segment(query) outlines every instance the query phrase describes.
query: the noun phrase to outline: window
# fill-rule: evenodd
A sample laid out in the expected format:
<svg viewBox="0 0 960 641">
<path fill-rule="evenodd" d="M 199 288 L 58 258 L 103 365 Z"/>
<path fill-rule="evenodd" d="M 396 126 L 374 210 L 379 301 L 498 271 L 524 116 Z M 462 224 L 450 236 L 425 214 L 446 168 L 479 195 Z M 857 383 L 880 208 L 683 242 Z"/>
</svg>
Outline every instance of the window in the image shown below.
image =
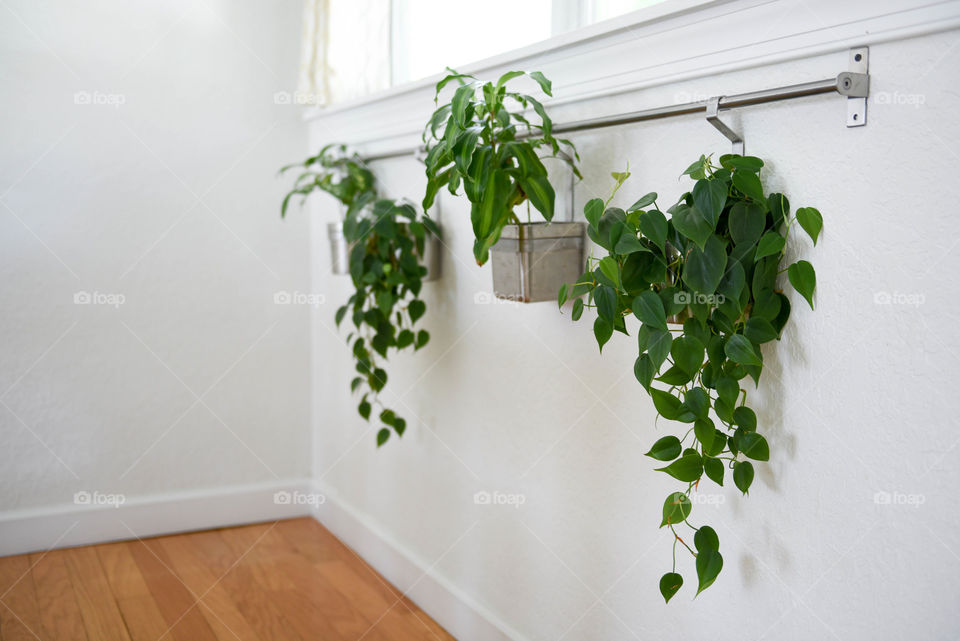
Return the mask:
<svg viewBox="0 0 960 641">
<path fill-rule="evenodd" d="M 480 2 L 461 0 L 305 0 L 304 39 L 299 92 L 312 98 L 310 104 L 329 104 L 363 96 L 385 88 L 419 80 L 442 72 L 446 66 L 457 68 L 470 63 L 523 47 L 578 28 L 669 1 L 665 0 L 484 0 Z"/>
</svg>

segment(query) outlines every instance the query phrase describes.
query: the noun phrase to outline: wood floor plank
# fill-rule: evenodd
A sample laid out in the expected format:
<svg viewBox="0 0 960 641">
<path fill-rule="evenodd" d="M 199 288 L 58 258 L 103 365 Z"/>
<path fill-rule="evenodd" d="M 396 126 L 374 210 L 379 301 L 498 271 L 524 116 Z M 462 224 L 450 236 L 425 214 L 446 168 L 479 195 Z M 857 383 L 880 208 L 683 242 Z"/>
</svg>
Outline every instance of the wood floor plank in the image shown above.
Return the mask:
<svg viewBox="0 0 960 641">
<path fill-rule="evenodd" d="M 50 553 L 0 558 L 0 640 L 118 641 L 359 641 L 455 641 L 449 634 L 351 550 L 311 518 L 284 521 L 55 551 Z"/>
<path fill-rule="evenodd" d="M 39 636 L 43 639 L 50 639 L 60 641 L 88 641 L 83 619 L 70 578 L 65 556 L 69 552 L 64 550 L 55 550 L 44 554 L 33 554 L 29 557 L 33 568 L 31 572 L 35 588 L 40 627 Z"/>
<path fill-rule="evenodd" d="M 223 538 L 222 533 L 230 529 L 195 533 L 187 535 L 187 539 L 197 555 L 204 559 L 218 576 L 223 576 L 219 583 L 261 641 L 303 641 L 276 603 L 276 596 L 265 592 L 254 575 L 244 555 L 247 549 L 234 550 Z M 317 637 L 309 636 L 308 641 Z"/>
<path fill-rule="evenodd" d="M 216 636 L 197 606 L 197 598 L 170 569 L 170 562 L 156 539 L 144 540 L 125 543 L 133 557 L 147 586 L 159 610 L 171 631 L 168 636 L 174 639 L 185 641 L 217 641 Z"/>
<path fill-rule="evenodd" d="M 33 581 L 30 568 L 30 559 L 26 556 L 0 558 L 0 611 L 0 637 L 5 641 L 33 640 L 39 637 L 41 627 Z"/>
<path fill-rule="evenodd" d="M 105 641 L 129 641 L 128 633 L 106 576 L 100 564 L 98 555 L 94 547 L 83 547 L 66 550 L 65 558 L 76 598 L 84 623 L 88 638 Z"/>
<path fill-rule="evenodd" d="M 260 641 L 259 637 L 236 606 L 221 581 L 224 574 L 231 572 L 231 568 L 219 573 L 214 572 L 198 552 L 189 535 L 177 535 L 163 538 L 159 540 L 172 563 L 173 568 L 195 594 L 201 597 L 202 612 L 220 641 Z"/>
</svg>

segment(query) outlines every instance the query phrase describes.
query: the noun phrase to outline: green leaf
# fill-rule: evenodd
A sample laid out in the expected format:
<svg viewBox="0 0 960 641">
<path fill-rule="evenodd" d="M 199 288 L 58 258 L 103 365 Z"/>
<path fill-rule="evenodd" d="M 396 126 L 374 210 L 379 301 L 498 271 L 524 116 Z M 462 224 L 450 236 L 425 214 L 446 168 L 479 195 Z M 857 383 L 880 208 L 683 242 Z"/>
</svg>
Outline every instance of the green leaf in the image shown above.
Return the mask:
<svg viewBox="0 0 960 641">
<path fill-rule="evenodd" d="M 649 388 L 653 378 L 656 373 L 656 369 L 649 354 L 643 354 L 635 360 L 634 370 L 635 376 L 644 388 Z"/>
<path fill-rule="evenodd" d="M 761 238 L 758 244 L 754 260 L 757 261 L 764 257 L 780 253 L 784 249 L 786 241 L 780 234 L 775 231 L 767 231 Z"/>
<path fill-rule="evenodd" d="M 667 331 L 666 316 L 662 301 L 658 295 L 652 291 L 645 291 L 634 298 L 631 308 L 633 312 L 640 321 L 653 328 Z"/>
<path fill-rule="evenodd" d="M 617 289 L 619 289 L 621 284 L 620 275 L 620 269 L 616 259 L 610 256 L 606 256 L 600 260 L 599 265 L 601 272 L 609 278 L 613 282 Z"/>
<path fill-rule="evenodd" d="M 415 335 L 411 330 L 405 329 L 398 334 L 397 339 L 397 348 L 402 349 L 410 345 L 414 342 Z"/>
<path fill-rule="evenodd" d="M 619 238 L 614 248 L 614 254 L 625 255 L 640 251 L 649 251 L 632 231 L 626 230 Z"/>
<path fill-rule="evenodd" d="M 453 122 L 457 124 L 461 128 L 466 126 L 466 112 L 468 107 L 474 96 L 475 90 L 473 84 L 468 84 L 458 87 L 451 101 L 452 113 Z"/>
<path fill-rule="evenodd" d="M 752 317 L 746 321 L 744 329 L 744 334 L 752 342 L 756 344 L 762 344 L 778 338 L 778 333 L 769 321 L 760 317 Z"/>
<path fill-rule="evenodd" d="M 714 228 L 704 217 L 697 208 L 684 204 L 680 204 L 673 213 L 671 220 L 676 230 L 681 234 L 695 243 L 699 248 L 703 249 L 705 242 L 714 233 Z"/>
<path fill-rule="evenodd" d="M 736 363 L 747 365 L 753 365 L 758 366 L 762 365 L 762 361 L 756 352 L 753 345 L 749 339 L 740 334 L 735 334 L 728 339 L 724 347 L 724 350 L 727 357 Z"/>
<path fill-rule="evenodd" d="M 766 221 L 766 210 L 764 206 L 753 203 L 738 202 L 729 210 L 728 225 L 730 235 L 736 245 L 745 247 L 751 245 L 757 241 L 763 233 Z"/>
<path fill-rule="evenodd" d="M 368 420 L 372 409 L 371 405 L 368 401 L 364 400 L 358 405 L 358 412 L 364 420 Z"/>
<path fill-rule="evenodd" d="M 339 308 L 336 312 L 335 317 L 335 323 L 338 328 L 349 308 L 345 305 Z"/>
<path fill-rule="evenodd" d="M 734 464 L 733 475 L 735 486 L 746 495 L 754 479 L 754 469 L 751 463 L 747 461 L 739 461 Z"/>
<path fill-rule="evenodd" d="M 758 172 L 764 165 L 763 160 L 757 157 L 731 154 L 722 156 L 718 159 L 722 167 L 729 169 L 745 169 L 749 171 Z"/>
<path fill-rule="evenodd" d="M 727 261 L 727 255 L 722 241 L 717 235 L 710 235 L 706 240 L 702 250 L 698 246 L 692 249 L 683 269 L 683 281 L 695 291 L 707 295 L 714 294 L 724 274 Z"/>
<path fill-rule="evenodd" d="M 708 418 L 698 418 L 694 424 L 694 432 L 697 439 L 703 446 L 704 451 L 709 451 L 712 447 L 716 432 L 714 422 Z M 712 459 L 705 459 L 704 464 L 706 467 L 706 462 Z"/>
<path fill-rule="evenodd" d="M 573 308 L 571 314 L 572 321 L 575 321 L 579 320 L 583 313 L 584 305 L 582 299 L 578 298 L 574 301 Z"/>
<path fill-rule="evenodd" d="M 389 409 L 385 409 L 380 413 L 379 417 L 381 421 L 388 425 L 393 425 L 396 417 L 394 411 Z"/>
<path fill-rule="evenodd" d="M 681 523 L 690 516 L 692 505 L 688 496 L 680 492 L 675 492 L 668 496 L 664 503 L 662 513 L 663 517 L 660 527 Z"/>
<path fill-rule="evenodd" d="M 665 329 L 651 328 L 649 330 L 649 338 L 647 344 L 647 351 L 650 356 L 652 362 L 658 371 L 670 352 L 670 350 L 673 338 L 671 333 Z"/>
<path fill-rule="evenodd" d="M 657 192 L 650 192 L 642 197 L 625 211 L 630 212 L 640 210 L 655 202 L 657 198 Z"/>
<path fill-rule="evenodd" d="M 381 428 L 377 434 L 377 446 L 379 447 L 386 443 L 390 435 L 390 431 L 386 428 Z"/>
<path fill-rule="evenodd" d="M 724 376 L 718 379 L 716 383 L 716 390 L 717 388 L 719 398 L 723 400 L 729 405 L 733 405 L 735 402 L 740 392 L 740 388 L 738 382 L 732 378 Z"/>
<path fill-rule="evenodd" d="M 399 435 L 397 436 L 402 436 L 405 431 L 406 427 L 406 422 L 404 418 L 397 417 L 394 421 L 393 425 L 394 431 Z"/>
<path fill-rule="evenodd" d="M 601 352 L 604 345 L 608 342 L 612 335 L 613 331 L 613 327 L 612 323 L 598 316 L 594 323 L 594 334 L 600 350 Z"/>
<path fill-rule="evenodd" d="M 723 487 L 724 467 L 723 463 L 720 459 L 704 457 L 704 471 L 708 478 L 717 484 Z M 722 438 L 722 433 L 717 432 L 715 436 L 717 439 Z"/>
<path fill-rule="evenodd" d="M 683 335 L 673 340 L 670 352 L 673 358 L 674 364 L 692 377 L 699 371 L 704 359 L 704 354 L 705 348 L 702 342 L 693 336 Z"/>
<path fill-rule="evenodd" d="M 757 419 L 755 412 L 750 408 L 744 405 L 738 407 L 733 410 L 733 422 L 740 427 L 747 431 L 756 431 Z"/>
<path fill-rule="evenodd" d="M 525 72 L 521 71 L 510 71 L 503 74 L 498 80 L 496 84 L 496 89 L 498 90 L 504 86 L 505 86 L 508 81 L 514 78 L 525 75 Z"/>
<path fill-rule="evenodd" d="M 701 387 L 693 387 L 685 393 L 684 407 L 695 417 L 699 419 L 706 419 L 708 415 L 710 407 L 709 397 L 706 391 Z"/>
<path fill-rule="evenodd" d="M 584 215 L 591 227 L 598 230 L 598 225 L 604 211 L 604 201 L 598 198 L 594 198 L 587 202 L 584 208 Z"/>
<path fill-rule="evenodd" d="M 656 471 L 662 471 L 679 480 L 685 482 L 693 482 L 699 479 L 703 473 L 703 467 L 701 455 L 696 452 L 684 455 L 666 467 L 656 469 Z"/>
<path fill-rule="evenodd" d="M 665 243 L 668 231 L 668 223 L 663 213 L 657 210 L 651 210 L 641 215 L 638 221 L 638 226 L 641 233 L 650 240 L 663 252 L 665 248 Z"/>
<path fill-rule="evenodd" d="M 538 83 L 542 91 L 547 95 L 552 97 L 552 82 L 544 76 L 541 71 L 534 71 L 527 74 Z"/>
<path fill-rule="evenodd" d="M 612 288 L 605 285 L 601 285 L 596 287 L 593 293 L 599 316 L 612 324 L 616 321 L 617 313 L 617 305 L 618 299 L 616 291 Z"/>
<path fill-rule="evenodd" d="M 815 246 L 820 232 L 821 232 L 823 224 L 822 216 L 816 208 L 807 207 L 805 208 L 799 208 L 796 212 L 796 217 L 798 222 L 811 238 Z"/>
<path fill-rule="evenodd" d="M 696 182 L 692 191 L 692 195 L 695 206 L 708 222 L 715 228 L 727 199 L 727 185 L 720 180 L 712 179 L 704 179 Z"/>
<path fill-rule="evenodd" d="M 801 260 L 789 266 L 788 271 L 788 277 L 795 290 L 803 296 L 813 310 L 814 307 L 812 298 L 816 283 L 816 277 L 814 267 L 807 261 Z"/>
<path fill-rule="evenodd" d="M 415 344 L 415 349 L 419 350 L 421 348 L 428 343 L 430 337 L 429 333 L 425 330 L 421 330 L 417 332 Z"/>
<path fill-rule="evenodd" d="M 706 167 L 709 163 L 709 159 L 705 156 L 701 155 L 700 159 L 691 164 L 681 175 L 690 175 L 693 179 L 697 180 L 705 178 L 706 174 Z"/>
<path fill-rule="evenodd" d="M 425 302 L 418 299 L 415 299 L 408 304 L 408 312 L 410 317 L 411 323 L 414 323 L 423 316 L 426 310 L 426 306 Z"/>
<path fill-rule="evenodd" d="M 696 567 L 698 578 L 698 588 L 697 595 L 712 585 L 722 569 L 723 563 L 723 559 L 721 555 L 717 550 L 710 549 L 706 549 L 697 554 Z"/>
<path fill-rule="evenodd" d="M 769 461 L 769 447 L 764 437 L 756 432 L 749 431 L 741 433 L 738 443 L 738 449 L 746 456 L 754 460 L 765 461 Z"/>
<path fill-rule="evenodd" d="M 658 389 L 650 388 L 649 392 L 658 413 L 665 418 L 669 420 L 676 420 L 684 411 L 680 399 L 667 392 Z"/>
<path fill-rule="evenodd" d="M 568 299 L 568 284 L 564 283 L 558 291 L 558 307 L 562 307 Z"/>
<path fill-rule="evenodd" d="M 766 202 L 761 182 L 757 174 L 751 172 L 741 171 L 735 171 L 732 178 L 733 186 L 745 195 L 756 202 L 765 204 Z"/>
<path fill-rule="evenodd" d="M 702 526 L 697 531 L 694 537 L 694 544 L 699 553 L 707 550 L 719 551 L 719 539 L 717 534 L 713 528 L 709 526 Z"/>
<path fill-rule="evenodd" d="M 660 461 L 670 461 L 680 456 L 682 449 L 681 443 L 676 436 L 665 436 L 655 442 L 651 449 L 645 455 Z"/>
<path fill-rule="evenodd" d="M 683 583 L 682 576 L 674 572 L 670 572 L 663 575 L 659 583 L 659 588 L 661 593 L 664 598 L 666 603 L 674 596 L 681 587 Z"/>
</svg>

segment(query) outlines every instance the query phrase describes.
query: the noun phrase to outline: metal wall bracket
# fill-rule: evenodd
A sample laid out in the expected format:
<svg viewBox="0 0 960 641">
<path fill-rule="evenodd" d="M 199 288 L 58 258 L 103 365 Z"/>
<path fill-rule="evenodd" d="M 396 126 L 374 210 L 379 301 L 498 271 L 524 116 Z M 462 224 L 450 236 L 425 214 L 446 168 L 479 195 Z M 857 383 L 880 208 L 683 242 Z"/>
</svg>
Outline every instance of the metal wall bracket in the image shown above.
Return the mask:
<svg viewBox="0 0 960 641">
<path fill-rule="evenodd" d="M 850 50 L 849 57 L 850 71 L 839 74 L 837 80 L 837 92 L 848 97 L 846 127 L 859 127 L 867 124 L 867 99 L 869 95 L 869 47 L 858 47 Z"/>
<path fill-rule="evenodd" d="M 706 108 L 706 117 L 707 121 L 723 134 L 727 139 L 731 141 L 734 154 L 744 155 L 744 142 L 741 136 L 735 132 L 727 125 L 718 118 L 721 96 L 711 98 L 707 103 Z"/>
</svg>

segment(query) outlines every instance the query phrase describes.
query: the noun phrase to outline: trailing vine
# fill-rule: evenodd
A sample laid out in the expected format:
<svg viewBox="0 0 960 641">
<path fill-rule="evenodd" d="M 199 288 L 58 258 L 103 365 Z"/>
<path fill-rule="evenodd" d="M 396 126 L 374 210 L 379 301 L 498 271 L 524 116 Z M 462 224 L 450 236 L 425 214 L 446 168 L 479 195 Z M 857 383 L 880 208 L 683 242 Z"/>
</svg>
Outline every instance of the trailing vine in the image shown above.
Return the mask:
<svg viewBox="0 0 960 641">
<path fill-rule="evenodd" d="M 350 381 L 351 392 L 361 395 L 357 411 L 367 421 L 375 411 L 382 424 L 376 435 L 378 448 L 388 440 L 392 432 L 402 437 L 407 421 L 381 402 L 380 395 L 389 378 L 383 366 L 391 350 L 420 349 L 428 343 L 430 336 L 427 330 L 415 328 L 426 311 L 426 303 L 419 297 L 427 270 L 421 263 L 429 235 L 439 236 L 439 228 L 427 215 L 419 215 L 414 205 L 406 202 L 378 198 L 375 178 L 359 157 L 347 154 L 344 145 L 329 145 L 301 164 L 285 167 L 281 172 L 296 167 L 305 168 L 284 200 L 280 211 L 284 215 L 291 197 L 299 194 L 304 198 L 316 189 L 331 193 L 347 208 L 342 230 L 349 249 L 349 271 L 355 290 L 345 304 L 337 309 L 335 319 L 338 328 L 348 313 L 355 329 L 345 338 L 351 347 L 357 375 Z"/>
<path fill-rule="evenodd" d="M 573 299 L 572 318 L 578 320 L 587 306 L 598 310 L 593 329 L 600 351 L 615 331 L 627 334 L 626 318 L 631 315 L 641 321 L 637 336 L 639 351 L 633 373 L 650 396 L 659 416 L 688 426 L 682 436 L 668 435 L 657 440 L 646 455 L 666 465 L 657 469 L 685 484 L 664 501 L 660 527 L 668 527 L 673 535 L 673 566 L 660 580 L 659 589 L 667 603 L 683 584 L 676 560 L 677 546 L 694 556 L 699 593 L 713 584 L 724 564 L 716 531 L 709 526 L 691 524 L 692 494 L 704 478 L 722 486 L 728 469 L 736 487 L 746 496 L 754 480 L 754 462 L 769 460 L 769 444 L 757 430 L 757 415 L 747 404 L 746 377 L 758 387 L 763 367 L 762 345 L 780 338 L 790 316 L 790 302 L 777 283 L 784 270 L 791 285 L 812 307 L 816 279 L 813 265 L 802 259 L 782 269 L 788 237 L 798 223 L 816 245 L 822 226 L 822 215 L 814 208 L 799 208 L 792 217 L 787 197 L 778 193 L 765 194 L 760 177 L 763 161 L 753 156 L 723 155 L 717 166 L 705 155 L 683 172 L 697 182 L 665 213 L 657 206 L 657 193 L 648 193 L 626 210 L 608 206 L 612 200 L 591 199 L 584 208 L 590 238 L 605 251 L 601 259 L 591 258 L 579 282 L 560 288 L 559 304 Z M 614 173 L 615 194 L 629 177 L 630 172 Z M 683 526 L 693 534 L 691 547 L 689 535 L 676 531 Z"/>
<path fill-rule="evenodd" d="M 435 104 L 445 86 L 455 81 L 459 84 L 450 102 L 437 107 L 426 126 L 423 135 L 427 150 L 426 163 L 427 186 L 422 208 L 428 212 L 438 191 L 445 185 L 454 196 L 461 185 L 471 205 L 471 219 L 475 237 L 474 256 L 480 266 L 487 261 L 490 249 L 498 240 L 505 224 L 521 224 L 513 209 L 525 201 L 539 211 L 546 221 L 553 220 L 555 193 L 548 179 L 548 173 L 538 154 L 541 147 L 547 147 L 550 156 L 562 159 L 580 176 L 574 160 L 579 160 L 572 142 L 552 136 L 553 124 L 542 104 L 530 95 L 506 90 L 510 81 L 521 76 L 532 78 L 547 96 L 552 96 L 552 83 L 540 72 L 511 71 L 504 74 L 495 82 L 482 83 L 474 77 L 447 69 L 451 72 L 436 85 Z M 540 122 L 532 122 L 524 112 L 532 108 Z M 569 151 L 561 151 L 561 144 Z"/>
</svg>

